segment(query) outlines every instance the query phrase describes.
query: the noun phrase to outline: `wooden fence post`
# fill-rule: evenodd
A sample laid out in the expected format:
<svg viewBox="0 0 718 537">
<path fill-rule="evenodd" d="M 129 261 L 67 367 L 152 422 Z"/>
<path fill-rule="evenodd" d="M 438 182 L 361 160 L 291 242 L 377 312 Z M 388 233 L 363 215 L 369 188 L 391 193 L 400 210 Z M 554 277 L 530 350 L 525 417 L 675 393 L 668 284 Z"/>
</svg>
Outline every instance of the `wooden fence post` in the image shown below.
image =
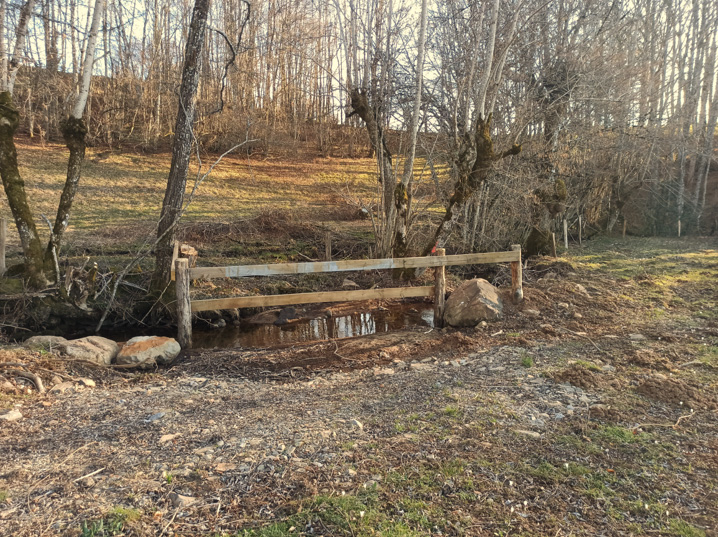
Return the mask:
<svg viewBox="0 0 718 537">
<path fill-rule="evenodd" d="M 327 231 L 325 235 L 325 260 L 327 261 L 331 261 L 332 259 L 332 251 L 331 232 Z"/>
<path fill-rule="evenodd" d="M 579 244 L 581 247 L 582 243 L 582 217 L 580 214 L 578 217 L 578 234 Z"/>
<path fill-rule="evenodd" d="M 567 220 L 565 217 L 563 220 L 563 225 L 564 243 L 565 249 L 568 250 L 568 227 Z"/>
<path fill-rule="evenodd" d="M 434 328 L 442 328 L 444 324 L 445 294 L 446 292 L 445 269 L 445 265 L 435 267 L 434 301 Z M 445 256 L 445 248 L 437 248 L 435 254 L 437 256 Z"/>
<path fill-rule="evenodd" d="M 0 219 L 0 278 L 4 275 L 6 271 L 6 248 L 7 226 L 7 219 L 4 217 Z"/>
<path fill-rule="evenodd" d="M 627 225 L 627 221 L 624 215 L 623 227 L 622 236 L 625 240 L 626 235 Z M 680 220 L 679 222 L 679 237 L 680 235 Z"/>
<path fill-rule="evenodd" d="M 183 349 L 188 349 L 192 347 L 192 323 L 190 293 L 190 284 L 189 263 L 188 259 L 180 258 L 175 261 L 176 285 L 177 309 L 178 341 Z"/>
<path fill-rule="evenodd" d="M 518 252 L 518 261 L 511 262 L 512 290 L 512 295 L 514 303 L 518 303 L 523 300 L 522 277 L 521 245 L 512 245 L 511 250 Z"/>
<path fill-rule="evenodd" d="M 555 233 L 551 232 L 551 248 L 552 257 L 556 258 L 557 257 L 556 240 Z"/>
</svg>

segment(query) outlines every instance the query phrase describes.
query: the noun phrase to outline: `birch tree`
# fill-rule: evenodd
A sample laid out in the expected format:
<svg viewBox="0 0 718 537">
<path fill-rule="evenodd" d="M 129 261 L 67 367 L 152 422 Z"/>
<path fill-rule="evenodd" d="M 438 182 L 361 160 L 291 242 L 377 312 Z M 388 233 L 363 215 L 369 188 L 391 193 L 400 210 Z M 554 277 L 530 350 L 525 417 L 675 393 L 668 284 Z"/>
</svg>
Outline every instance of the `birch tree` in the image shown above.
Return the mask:
<svg viewBox="0 0 718 537">
<path fill-rule="evenodd" d="M 13 56 L 10 65 L 6 87 L 0 95 L 0 172 L 7 197 L 20 236 L 25 264 L 24 271 L 30 285 L 37 288 L 46 285 L 49 276 L 55 267 L 55 279 L 59 278 L 56 255 L 62 235 L 67 227 L 70 211 L 80 178 L 81 165 L 84 158 L 86 127 L 82 118 L 89 94 L 96 40 L 104 7 L 104 0 L 96 0 L 93 19 L 85 53 L 84 71 L 73 111 L 63 128 L 70 153 L 66 183 L 61 196 L 55 223 L 48 246 L 44 254 L 34 217 L 28 202 L 23 180 L 19 173 L 14 135 L 19 123 L 19 112 L 14 106 L 12 94 L 19 65 L 18 59 L 22 54 L 28 24 L 34 0 L 28 0 L 21 10 Z"/>
</svg>

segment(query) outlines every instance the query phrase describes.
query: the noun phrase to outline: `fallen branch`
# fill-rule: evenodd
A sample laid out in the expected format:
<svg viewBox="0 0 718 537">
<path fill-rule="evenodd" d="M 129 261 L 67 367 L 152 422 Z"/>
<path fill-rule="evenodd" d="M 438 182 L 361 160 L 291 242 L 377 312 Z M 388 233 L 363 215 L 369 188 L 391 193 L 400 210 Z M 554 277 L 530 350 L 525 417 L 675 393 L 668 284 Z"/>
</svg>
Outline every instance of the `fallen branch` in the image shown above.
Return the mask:
<svg viewBox="0 0 718 537">
<path fill-rule="evenodd" d="M 106 467 L 102 467 L 102 468 L 80 477 L 72 481 L 74 483 L 78 482 L 89 477 L 91 477 L 101 472 L 106 469 Z"/>
<path fill-rule="evenodd" d="M 9 375 L 16 377 L 24 378 L 30 380 L 35 386 L 37 390 L 40 394 L 45 393 L 45 388 L 42 381 L 39 376 L 27 371 L 23 371 L 16 369 L 9 369 L 3 368 L 4 371 Z"/>
<path fill-rule="evenodd" d="M 675 429 L 677 429 L 681 421 L 688 419 L 699 413 L 696 412 L 691 412 L 693 413 L 680 416 L 674 424 L 666 423 L 661 424 L 659 423 L 647 423 L 639 424 L 632 428 L 633 432 L 640 428 L 645 427 L 669 427 Z"/>
</svg>

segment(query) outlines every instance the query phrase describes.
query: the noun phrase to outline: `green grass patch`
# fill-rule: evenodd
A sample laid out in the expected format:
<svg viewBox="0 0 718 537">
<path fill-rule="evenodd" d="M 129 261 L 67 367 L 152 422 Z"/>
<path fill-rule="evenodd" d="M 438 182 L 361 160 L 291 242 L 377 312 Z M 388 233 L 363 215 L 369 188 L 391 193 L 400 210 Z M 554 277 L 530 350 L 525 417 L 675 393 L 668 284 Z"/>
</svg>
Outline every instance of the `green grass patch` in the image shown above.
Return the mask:
<svg viewBox="0 0 718 537">
<path fill-rule="evenodd" d="M 117 506 L 110 511 L 105 518 L 93 521 L 85 521 L 81 524 L 80 531 L 80 537 L 113 537 L 123 532 L 127 525 L 140 519 L 142 515 L 141 511 L 136 509 Z"/>
<path fill-rule="evenodd" d="M 670 519 L 668 528 L 672 533 L 681 537 L 705 537 L 706 535 L 705 531 L 701 529 L 697 528 L 682 520 L 673 518 L 675 519 Z"/>
</svg>

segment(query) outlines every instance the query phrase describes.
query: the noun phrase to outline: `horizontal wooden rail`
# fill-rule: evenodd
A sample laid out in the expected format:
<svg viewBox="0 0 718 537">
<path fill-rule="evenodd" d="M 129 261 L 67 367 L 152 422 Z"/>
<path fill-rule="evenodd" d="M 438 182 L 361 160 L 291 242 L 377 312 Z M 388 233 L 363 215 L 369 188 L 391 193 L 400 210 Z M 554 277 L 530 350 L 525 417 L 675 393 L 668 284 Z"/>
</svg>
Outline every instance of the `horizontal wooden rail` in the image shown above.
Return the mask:
<svg viewBox="0 0 718 537">
<path fill-rule="evenodd" d="M 398 269 L 426 268 L 444 266 L 479 264 L 514 262 L 520 259 L 520 252 L 512 251 L 505 252 L 477 253 L 441 256 L 356 260 L 313 262 L 270 264 L 218 267 L 202 267 L 190 269 L 190 278 L 194 280 L 198 279 L 229 278 L 333 272 Z"/>
<path fill-rule="evenodd" d="M 423 286 L 421 287 L 408 287 L 362 290 L 300 293 L 277 295 L 263 295 L 215 299 L 193 300 L 191 304 L 191 311 L 196 312 L 237 308 L 279 306 L 302 304 L 387 299 L 425 297 L 433 296 L 434 286 Z"/>
<path fill-rule="evenodd" d="M 435 307 L 435 326 L 442 326 L 445 289 L 444 266 L 498 263 L 511 262 L 512 284 L 512 293 L 516 302 L 523 299 L 520 246 L 513 246 L 512 251 L 453 255 L 446 256 L 443 249 L 438 248 L 435 256 L 421 257 L 292 263 L 216 267 L 189 268 L 187 259 L 176 259 L 173 264 L 178 274 L 177 282 L 179 341 L 183 348 L 191 347 L 191 312 L 197 312 L 238 308 L 284 306 L 300 304 L 426 297 L 434 297 Z M 435 267 L 435 286 L 302 293 L 262 296 L 248 296 L 199 300 L 191 301 L 189 297 L 191 280 L 219 278 L 227 278 L 371 270 L 410 269 Z M 171 278 L 175 280 L 175 269 Z"/>
</svg>

